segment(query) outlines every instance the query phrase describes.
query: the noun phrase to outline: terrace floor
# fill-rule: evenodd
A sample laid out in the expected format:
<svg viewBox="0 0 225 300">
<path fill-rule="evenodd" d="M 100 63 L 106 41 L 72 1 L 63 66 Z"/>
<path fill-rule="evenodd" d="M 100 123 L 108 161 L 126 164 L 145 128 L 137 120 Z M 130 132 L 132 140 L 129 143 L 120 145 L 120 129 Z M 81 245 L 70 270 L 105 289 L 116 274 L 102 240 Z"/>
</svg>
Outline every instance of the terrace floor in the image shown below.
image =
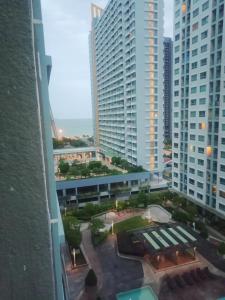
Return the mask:
<svg viewBox="0 0 225 300">
<path fill-rule="evenodd" d="M 189 299 L 194 300 L 215 300 L 221 297 L 225 296 L 225 279 L 221 277 L 219 277 L 215 279 L 209 279 L 191 286 L 187 286 L 183 288 L 181 288 L 177 287 L 174 291 L 171 291 L 167 286 L 166 282 L 163 282 L 160 291 L 159 296 L 159 300 L 185 300 Z"/>
</svg>

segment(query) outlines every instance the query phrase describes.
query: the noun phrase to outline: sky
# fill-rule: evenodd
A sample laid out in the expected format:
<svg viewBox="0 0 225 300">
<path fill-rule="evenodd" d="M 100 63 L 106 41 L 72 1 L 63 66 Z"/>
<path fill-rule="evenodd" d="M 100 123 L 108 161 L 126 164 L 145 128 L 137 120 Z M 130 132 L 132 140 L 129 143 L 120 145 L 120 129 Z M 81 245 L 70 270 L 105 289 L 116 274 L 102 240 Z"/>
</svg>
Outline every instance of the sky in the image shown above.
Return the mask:
<svg viewBox="0 0 225 300">
<path fill-rule="evenodd" d="M 90 9 L 91 1 L 104 8 L 108 0 L 102 0 L 42 0 L 42 6 L 44 27 L 45 39 L 46 53 L 52 56 L 52 63 L 53 65 L 49 89 L 50 99 L 54 118 L 59 119 L 68 119 L 91 118 L 91 90 L 90 79 L 89 56 L 88 36 L 91 24 Z M 165 14 L 164 35 L 173 37 L 173 0 L 164 0 L 165 4 Z"/>
</svg>

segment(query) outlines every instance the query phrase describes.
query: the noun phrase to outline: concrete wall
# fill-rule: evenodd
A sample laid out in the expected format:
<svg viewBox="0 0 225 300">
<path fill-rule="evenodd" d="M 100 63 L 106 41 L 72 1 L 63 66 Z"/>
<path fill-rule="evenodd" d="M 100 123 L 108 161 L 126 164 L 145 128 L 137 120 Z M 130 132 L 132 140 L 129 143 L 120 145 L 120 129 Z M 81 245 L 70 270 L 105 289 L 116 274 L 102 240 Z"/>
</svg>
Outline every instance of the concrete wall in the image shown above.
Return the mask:
<svg viewBox="0 0 225 300">
<path fill-rule="evenodd" d="M 54 184 L 51 173 L 53 169 L 53 164 L 47 161 L 51 151 L 49 136 L 49 126 L 47 114 L 49 104 L 46 89 L 42 91 L 43 86 L 39 81 L 47 79 L 47 75 L 43 71 L 41 64 L 43 62 L 44 44 L 39 54 L 34 50 L 42 43 L 43 35 L 42 28 L 36 29 L 32 19 L 32 0 L 0 0 L 0 8 L 0 98 L 0 202 L 1 206 L 0 215 L 1 224 L 0 229 L 0 298 L 21 300 L 40 299 L 44 300 L 63 299 L 61 286 L 57 285 L 57 293 L 55 282 L 60 283 L 62 274 L 55 276 L 60 264 L 55 260 L 59 255 L 58 248 L 52 248 L 52 243 L 54 246 L 59 242 L 53 238 L 58 236 L 58 226 L 50 226 L 50 218 L 57 218 L 58 214 L 55 194 L 53 194 Z M 33 3 L 37 21 L 40 22 L 40 0 L 35 0 Z"/>
</svg>

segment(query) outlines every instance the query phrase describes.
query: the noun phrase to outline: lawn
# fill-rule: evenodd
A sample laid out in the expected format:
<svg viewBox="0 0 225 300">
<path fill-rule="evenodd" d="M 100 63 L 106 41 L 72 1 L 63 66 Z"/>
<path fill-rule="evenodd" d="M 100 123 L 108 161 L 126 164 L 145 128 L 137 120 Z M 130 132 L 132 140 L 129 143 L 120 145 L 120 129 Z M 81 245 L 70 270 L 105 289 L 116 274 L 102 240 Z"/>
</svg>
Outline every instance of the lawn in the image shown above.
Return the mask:
<svg viewBox="0 0 225 300">
<path fill-rule="evenodd" d="M 117 233 L 126 231 L 131 230 L 138 228 L 144 227 L 150 224 L 149 223 L 149 222 L 141 217 L 140 216 L 136 216 L 131 218 L 130 218 L 121 222 L 114 224 L 114 232 Z"/>
</svg>

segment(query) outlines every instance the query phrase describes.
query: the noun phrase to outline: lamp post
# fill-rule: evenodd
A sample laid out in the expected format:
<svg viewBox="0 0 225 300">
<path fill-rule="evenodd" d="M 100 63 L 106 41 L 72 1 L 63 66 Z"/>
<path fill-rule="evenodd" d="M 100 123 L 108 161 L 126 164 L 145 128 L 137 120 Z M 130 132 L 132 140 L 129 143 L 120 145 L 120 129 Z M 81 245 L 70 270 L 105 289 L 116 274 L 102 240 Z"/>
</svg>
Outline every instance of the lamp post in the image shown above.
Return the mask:
<svg viewBox="0 0 225 300">
<path fill-rule="evenodd" d="M 114 235 L 114 221 L 112 221 L 112 235 Z"/>
<path fill-rule="evenodd" d="M 73 266 L 75 269 L 76 265 L 76 252 L 74 247 L 72 252 L 73 256 Z"/>
<path fill-rule="evenodd" d="M 67 208 L 68 207 L 63 208 L 65 209 L 65 215 L 66 217 Z"/>
</svg>

